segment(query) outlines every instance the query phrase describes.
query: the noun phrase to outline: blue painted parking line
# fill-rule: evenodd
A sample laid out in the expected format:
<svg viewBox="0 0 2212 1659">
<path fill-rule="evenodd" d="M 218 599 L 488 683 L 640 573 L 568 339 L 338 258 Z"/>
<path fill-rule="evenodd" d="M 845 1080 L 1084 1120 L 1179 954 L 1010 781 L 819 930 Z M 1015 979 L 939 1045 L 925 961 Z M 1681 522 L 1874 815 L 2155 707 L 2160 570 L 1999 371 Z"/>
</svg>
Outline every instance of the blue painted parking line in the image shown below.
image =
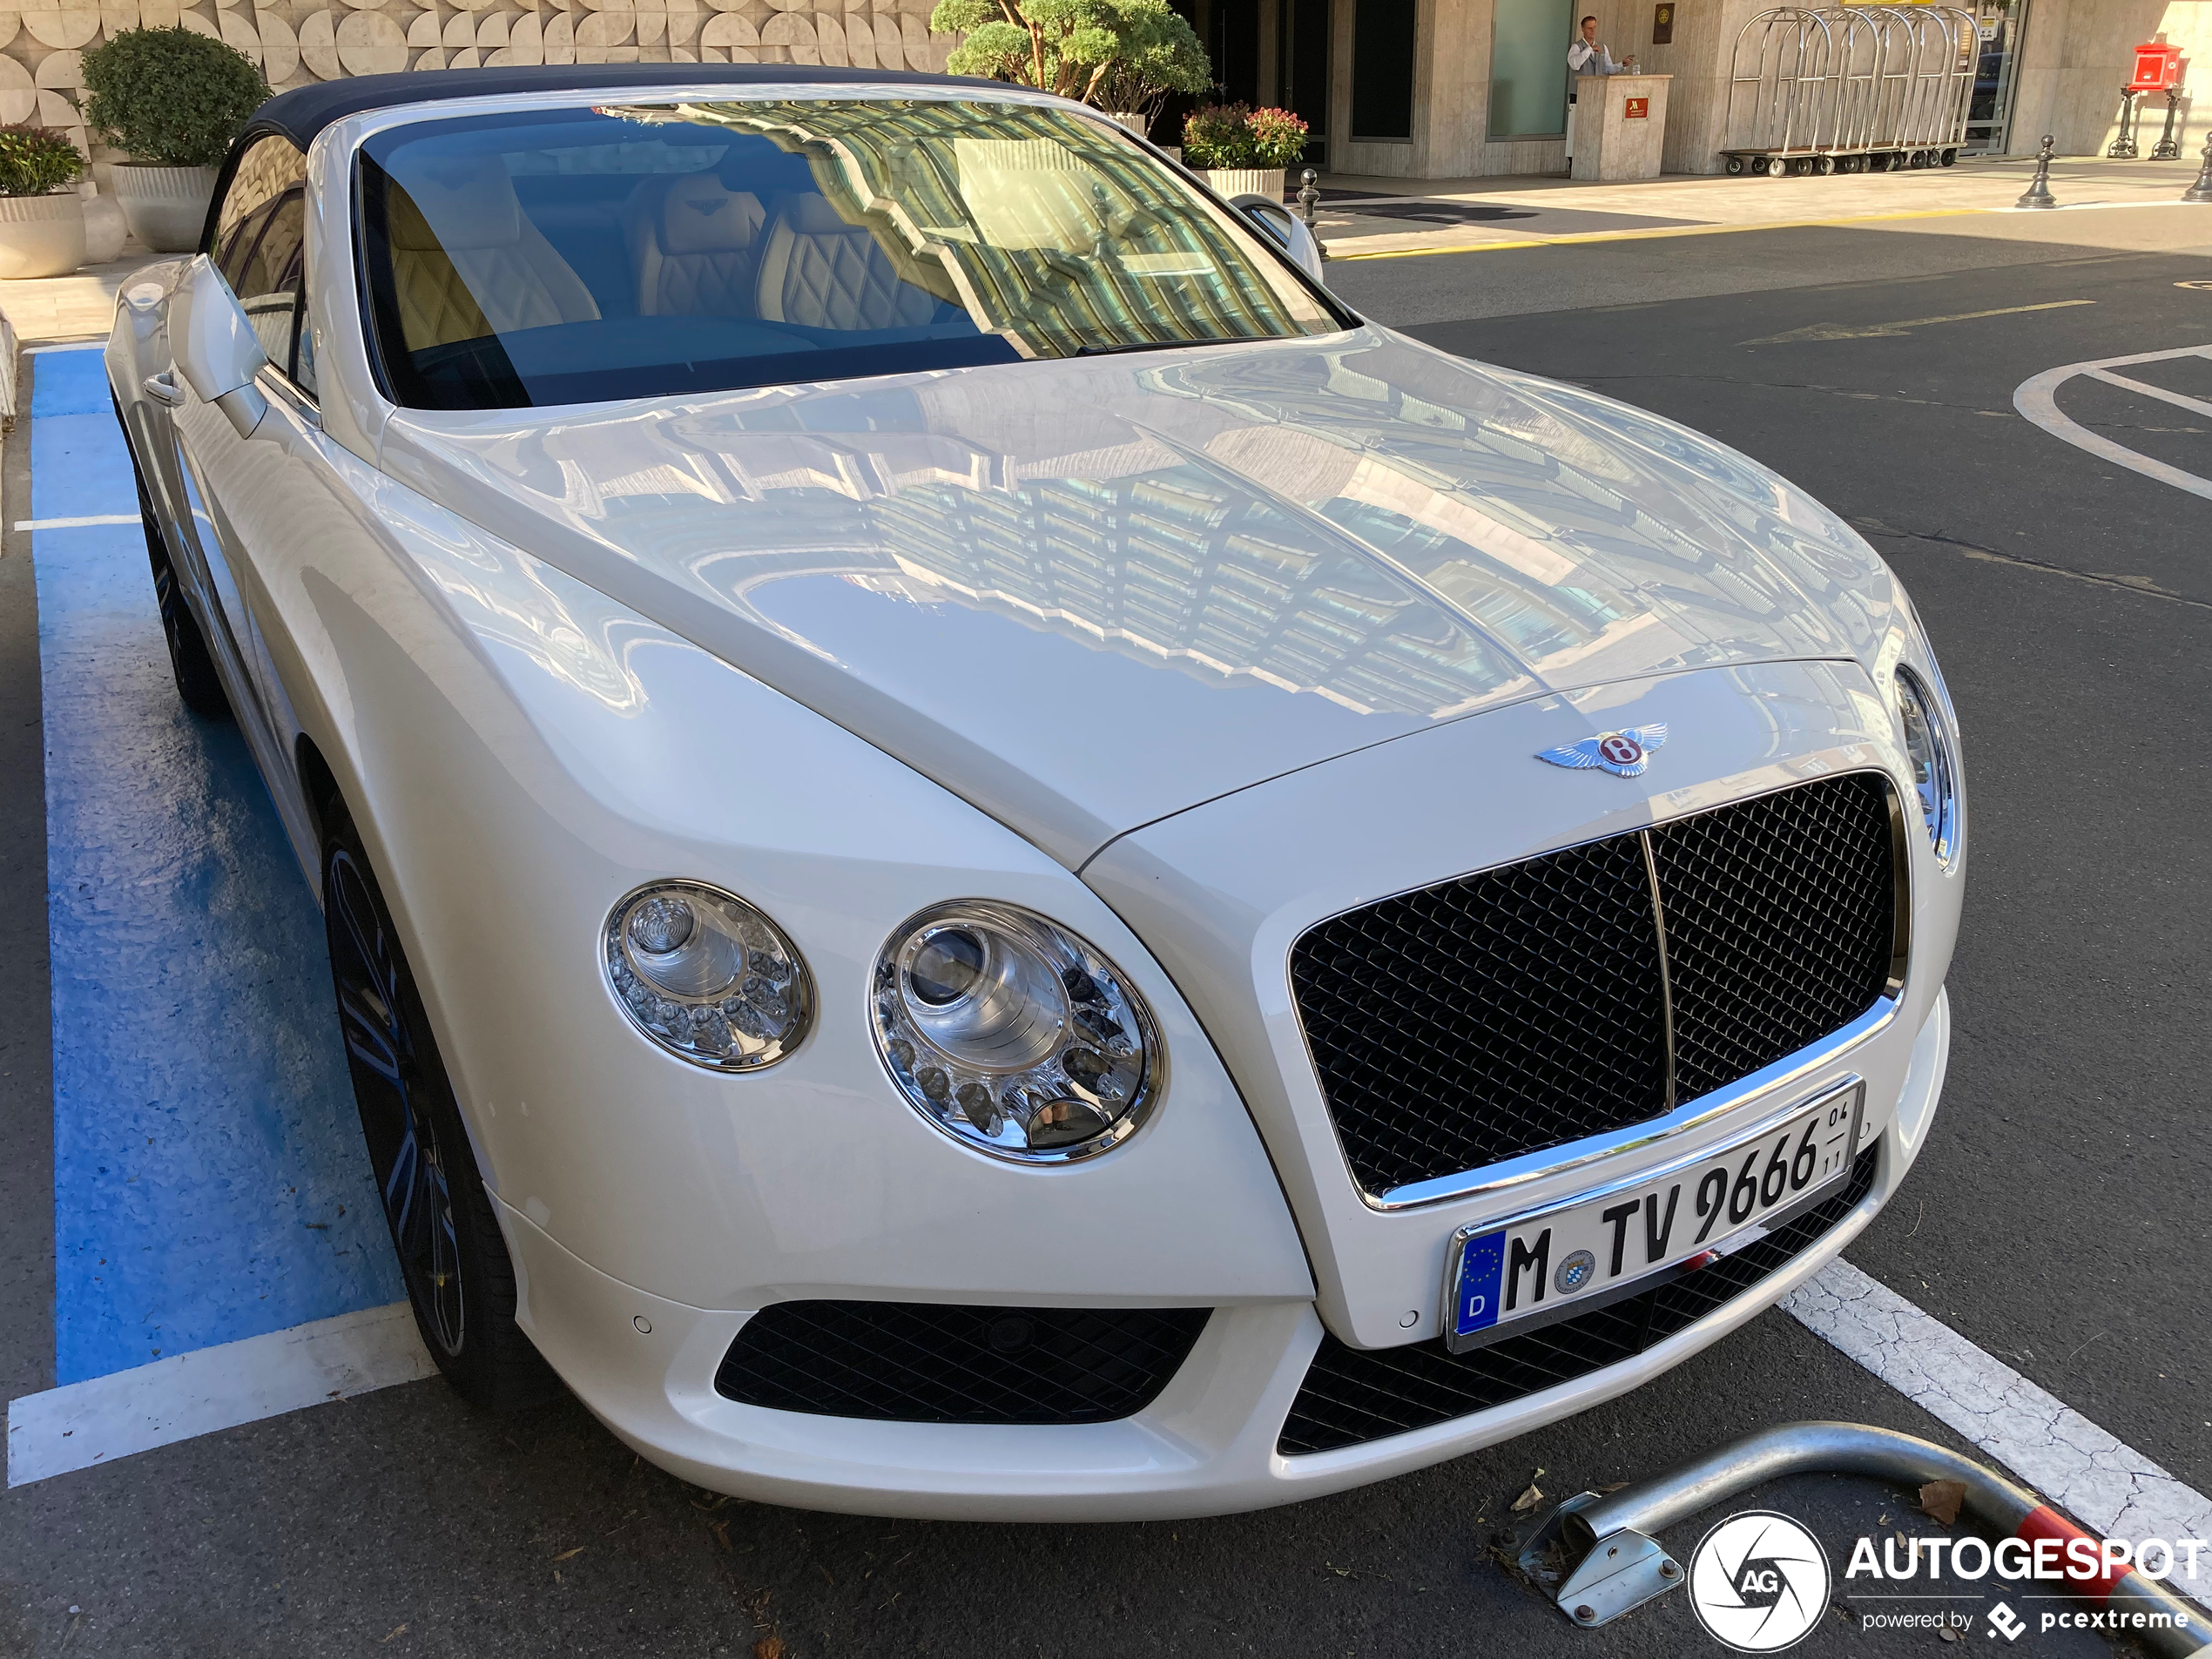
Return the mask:
<svg viewBox="0 0 2212 1659">
<path fill-rule="evenodd" d="M 133 486 L 97 347 L 38 354 L 30 412 L 32 550 L 40 613 L 54 1041 L 57 1381 L 63 1386 L 397 1300 L 402 1292 L 367 1163 L 339 1044 L 318 909 L 237 730 L 188 715 L 174 691 L 136 517 Z"/>
</svg>

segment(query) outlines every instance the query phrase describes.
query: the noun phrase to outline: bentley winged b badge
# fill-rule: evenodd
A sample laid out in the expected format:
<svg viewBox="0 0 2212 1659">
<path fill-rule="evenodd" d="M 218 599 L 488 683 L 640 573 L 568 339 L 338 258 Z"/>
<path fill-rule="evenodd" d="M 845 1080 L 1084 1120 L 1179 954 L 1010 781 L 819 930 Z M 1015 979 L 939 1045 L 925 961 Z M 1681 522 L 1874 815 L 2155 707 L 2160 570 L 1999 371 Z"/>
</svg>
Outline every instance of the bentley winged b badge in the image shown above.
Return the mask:
<svg viewBox="0 0 2212 1659">
<path fill-rule="evenodd" d="M 1538 759 L 1568 769 L 1603 769 L 1625 779 L 1643 775 L 1649 765 L 1649 752 L 1665 744 L 1669 729 L 1663 722 L 1640 727 L 1606 732 L 1575 743 L 1538 752 Z"/>
</svg>

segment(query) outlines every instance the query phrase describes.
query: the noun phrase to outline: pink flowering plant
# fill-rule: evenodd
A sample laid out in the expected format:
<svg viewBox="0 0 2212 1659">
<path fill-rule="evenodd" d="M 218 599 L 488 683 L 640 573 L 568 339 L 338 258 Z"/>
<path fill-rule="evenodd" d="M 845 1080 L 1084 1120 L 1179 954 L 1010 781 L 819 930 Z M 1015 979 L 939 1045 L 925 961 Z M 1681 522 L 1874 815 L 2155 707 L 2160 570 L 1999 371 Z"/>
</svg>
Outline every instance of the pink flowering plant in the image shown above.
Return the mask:
<svg viewBox="0 0 2212 1659">
<path fill-rule="evenodd" d="M 1186 118 L 1183 139 L 1184 159 L 1192 165 L 1209 170 L 1287 168 L 1300 160 L 1307 140 L 1308 125 L 1293 112 L 1277 108 L 1253 109 L 1241 103 L 1203 108 Z"/>
</svg>

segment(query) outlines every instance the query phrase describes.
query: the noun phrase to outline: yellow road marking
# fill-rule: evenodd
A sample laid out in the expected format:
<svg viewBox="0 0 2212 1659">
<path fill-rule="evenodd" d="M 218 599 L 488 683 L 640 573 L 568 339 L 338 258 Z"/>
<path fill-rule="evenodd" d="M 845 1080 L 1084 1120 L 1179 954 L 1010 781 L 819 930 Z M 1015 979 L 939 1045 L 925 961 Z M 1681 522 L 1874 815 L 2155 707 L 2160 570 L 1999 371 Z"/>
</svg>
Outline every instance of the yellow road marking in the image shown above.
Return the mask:
<svg viewBox="0 0 2212 1659">
<path fill-rule="evenodd" d="M 1838 226 L 1929 218 L 1978 216 L 2009 211 L 2004 208 L 1918 210 L 1918 211 L 1836 218 L 1783 220 L 1737 225 L 1707 225 L 1584 233 L 1547 238 L 1433 247 L 1428 246 L 1330 255 L 1332 263 L 1634 239 L 1649 239 L 1791 228 Z"/>
</svg>

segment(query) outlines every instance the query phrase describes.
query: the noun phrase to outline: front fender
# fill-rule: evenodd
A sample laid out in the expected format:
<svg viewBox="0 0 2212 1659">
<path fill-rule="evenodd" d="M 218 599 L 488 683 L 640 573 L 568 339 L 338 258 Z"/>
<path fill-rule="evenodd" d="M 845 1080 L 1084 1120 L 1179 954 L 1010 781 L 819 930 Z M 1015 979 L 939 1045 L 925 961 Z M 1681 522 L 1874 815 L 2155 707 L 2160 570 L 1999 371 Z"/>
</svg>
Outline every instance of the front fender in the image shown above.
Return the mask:
<svg viewBox="0 0 2212 1659">
<path fill-rule="evenodd" d="M 1066 870 L 934 783 L 728 664 L 364 467 L 347 470 L 362 509 L 349 536 L 325 536 L 279 597 L 298 651 L 293 702 L 329 761 L 368 844 L 490 1183 L 503 1204 L 606 1275 L 693 1306 L 742 1309 L 799 1296 L 1210 1305 L 1312 1296 L 1303 1249 L 1242 1100 L 1173 984 L 1113 913 Z M 1086 934 L 1134 979 L 1156 1009 L 1169 1070 L 1158 1109 L 1124 1147 L 1074 1167 L 1024 1168 L 977 1156 L 926 1124 L 882 1071 L 868 1027 L 868 976 L 890 930 L 927 904 L 976 895 L 1027 905 Z M 601 933 L 615 901 L 641 883 L 666 875 L 705 880 L 737 892 L 772 915 L 806 955 L 820 995 L 814 1030 L 792 1056 L 758 1076 L 711 1073 L 662 1052 L 628 1023 L 601 971 Z"/>
</svg>

